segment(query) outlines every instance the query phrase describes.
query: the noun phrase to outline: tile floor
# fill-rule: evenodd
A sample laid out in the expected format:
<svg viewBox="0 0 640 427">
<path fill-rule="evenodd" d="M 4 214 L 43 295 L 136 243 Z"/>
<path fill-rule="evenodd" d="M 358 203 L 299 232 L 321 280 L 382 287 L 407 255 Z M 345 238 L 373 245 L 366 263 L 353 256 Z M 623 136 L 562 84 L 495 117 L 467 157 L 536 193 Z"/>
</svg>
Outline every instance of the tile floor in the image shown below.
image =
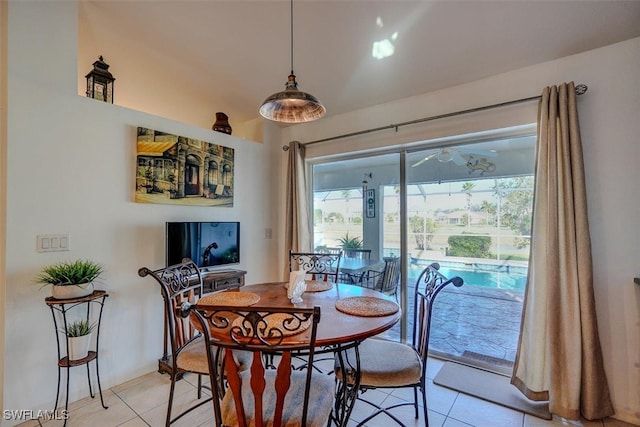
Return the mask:
<svg viewBox="0 0 640 427">
<path fill-rule="evenodd" d="M 106 411 L 101 407 L 99 397 L 83 399 L 70 404 L 70 416 L 66 426 L 73 427 L 142 427 L 146 426 L 163 427 L 170 381 L 168 376 L 153 372 L 111 388 L 104 392 L 105 403 L 109 407 Z M 630 424 L 611 419 L 594 422 L 582 421 L 544 420 L 534 417 L 435 385 L 430 381 L 428 386 L 429 420 L 431 427 L 538 427 L 561 426 L 610 427 L 630 427 Z M 185 376 L 184 380 L 177 382 L 174 407 L 179 410 L 196 401 L 195 376 Z M 174 425 L 178 427 L 196 427 L 213 426 L 211 408 L 208 404 L 202 407 L 187 416 Z M 386 392 L 374 390 L 366 392 L 369 400 L 388 403 L 412 399 L 412 391 L 398 389 Z M 424 419 L 414 420 L 412 407 L 404 407 L 395 409 L 395 414 L 404 422 L 405 426 L 424 426 Z M 354 409 L 349 426 L 354 426 L 371 412 L 366 404 L 358 403 Z M 63 426 L 61 421 L 42 421 L 33 420 L 20 424 L 20 427 L 30 427 L 41 426 L 52 427 Z M 380 416 L 367 423 L 367 427 L 391 427 L 395 424 L 387 416 Z M 432 380 L 445 362 L 435 359 L 430 359 L 428 365 L 428 378 Z"/>
</svg>

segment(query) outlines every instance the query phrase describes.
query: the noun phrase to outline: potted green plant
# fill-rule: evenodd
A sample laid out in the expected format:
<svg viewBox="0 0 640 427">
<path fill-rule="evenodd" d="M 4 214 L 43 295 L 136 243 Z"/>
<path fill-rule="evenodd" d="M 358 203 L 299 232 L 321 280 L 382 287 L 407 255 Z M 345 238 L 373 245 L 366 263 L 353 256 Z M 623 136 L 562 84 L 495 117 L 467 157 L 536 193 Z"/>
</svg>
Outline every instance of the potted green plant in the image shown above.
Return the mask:
<svg viewBox="0 0 640 427">
<path fill-rule="evenodd" d="M 52 296 L 57 299 L 65 299 L 80 298 L 88 295 L 92 293 L 94 289 L 93 282 L 100 277 L 104 270 L 102 266 L 94 261 L 81 259 L 73 261 L 64 261 L 48 266 L 43 267 L 40 273 L 35 279 L 36 283 L 52 286 Z"/>
<path fill-rule="evenodd" d="M 362 240 L 358 237 L 350 237 L 347 232 L 344 236 L 338 239 L 338 241 L 343 249 L 361 249 L 363 244 Z"/>
<path fill-rule="evenodd" d="M 92 332 L 95 327 L 95 323 L 90 323 L 89 320 L 84 319 L 75 321 L 69 324 L 64 332 L 66 334 L 68 342 L 69 360 L 77 360 L 85 358 L 88 354 L 89 348 L 91 341 Z"/>
</svg>

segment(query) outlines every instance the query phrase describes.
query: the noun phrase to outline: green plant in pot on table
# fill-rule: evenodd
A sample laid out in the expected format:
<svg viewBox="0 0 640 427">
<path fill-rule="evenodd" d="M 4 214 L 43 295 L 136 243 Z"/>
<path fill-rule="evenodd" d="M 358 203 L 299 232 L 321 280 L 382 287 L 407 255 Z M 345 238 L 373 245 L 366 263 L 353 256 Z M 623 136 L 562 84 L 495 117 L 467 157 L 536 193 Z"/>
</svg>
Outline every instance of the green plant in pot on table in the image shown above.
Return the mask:
<svg viewBox="0 0 640 427">
<path fill-rule="evenodd" d="M 84 319 L 82 320 L 77 320 L 69 324 L 66 330 L 61 331 L 67 336 L 69 353 L 68 356 L 70 360 L 76 360 L 84 358 L 88 355 L 92 332 L 96 325 L 95 323 L 90 323 L 89 320 Z"/>
<path fill-rule="evenodd" d="M 102 266 L 94 261 L 81 259 L 73 261 L 64 261 L 48 266 L 43 267 L 40 273 L 35 279 L 36 283 L 52 286 L 52 296 L 57 299 L 65 299 L 80 298 L 89 295 L 93 292 L 94 288 L 93 282 L 100 277 L 104 270 Z"/>
</svg>

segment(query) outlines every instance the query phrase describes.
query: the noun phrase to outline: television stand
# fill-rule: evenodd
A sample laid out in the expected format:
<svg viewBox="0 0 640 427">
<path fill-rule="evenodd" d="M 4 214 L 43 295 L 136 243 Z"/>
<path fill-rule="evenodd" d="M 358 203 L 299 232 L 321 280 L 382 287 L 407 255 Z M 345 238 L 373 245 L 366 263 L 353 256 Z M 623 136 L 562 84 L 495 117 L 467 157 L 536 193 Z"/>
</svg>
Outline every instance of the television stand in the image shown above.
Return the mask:
<svg viewBox="0 0 640 427">
<path fill-rule="evenodd" d="M 216 270 L 202 271 L 203 289 L 204 294 L 210 293 L 216 291 L 243 286 L 245 283 L 245 279 L 246 271 L 234 269 L 222 269 Z"/>
</svg>

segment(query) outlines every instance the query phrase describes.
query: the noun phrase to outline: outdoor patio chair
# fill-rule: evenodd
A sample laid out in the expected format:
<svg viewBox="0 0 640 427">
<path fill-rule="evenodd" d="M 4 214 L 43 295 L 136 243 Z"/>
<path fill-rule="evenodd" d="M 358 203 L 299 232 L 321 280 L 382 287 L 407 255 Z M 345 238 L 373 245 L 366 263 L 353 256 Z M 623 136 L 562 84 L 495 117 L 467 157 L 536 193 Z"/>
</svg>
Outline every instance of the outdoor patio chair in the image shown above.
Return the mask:
<svg viewBox="0 0 640 427">
<path fill-rule="evenodd" d="M 400 425 L 404 425 L 389 409 L 410 405 L 414 407 L 416 419 L 420 418 L 417 393 L 418 389 L 422 394 L 424 425 L 428 427 L 426 392 L 426 367 L 428 352 L 432 310 L 435 298 L 443 288 L 451 284 L 457 287 L 463 286 L 463 280 L 458 276 L 448 279 L 439 272 L 439 264 L 433 263 L 425 268 L 417 279 L 414 294 L 413 331 L 411 344 L 407 344 L 379 339 L 368 339 L 362 342 L 358 349 L 359 359 L 352 348 L 343 359 L 357 364 L 358 359 L 361 373 L 357 399 L 370 405 L 376 409 L 372 414 L 360 422 L 358 426 L 364 425 L 378 415 L 384 413 Z M 362 397 L 363 392 L 378 388 L 413 388 L 414 394 L 413 402 L 400 402 L 387 407 L 383 407 Z M 348 374 L 349 370 L 341 367 L 337 356 L 334 371 L 338 381 L 348 381 L 354 385 L 354 378 Z"/>
<path fill-rule="evenodd" d="M 324 252 L 334 254 L 339 254 L 343 252 L 343 249 L 339 247 L 326 247 L 321 251 Z M 316 250 L 319 250 L 319 248 L 316 248 Z"/>
<path fill-rule="evenodd" d="M 326 426 L 333 406 L 335 380 L 329 376 L 315 373 L 313 369 L 297 370 L 292 368 L 292 353 L 303 352 L 308 358 L 310 365 L 314 361 L 317 327 L 320 320 L 320 307 L 306 308 L 283 307 L 238 307 L 199 304 L 183 306 L 183 315 L 193 318 L 204 332 L 208 353 L 210 379 L 212 384 L 221 384 L 217 367 L 223 365 L 227 387 L 223 390 L 214 387 L 213 407 L 217 426 L 300 426 L 315 427 Z M 242 371 L 233 354 L 240 352 L 252 354 L 251 370 Z M 271 363 L 277 364 L 274 370 L 265 366 L 265 361 L 276 354 Z M 308 339 L 294 339 L 298 333 L 304 333 Z"/>
<path fill-rule="evenodd" d="M 347 249 L 343 249 L 344 255 L 345 257 L 354 258 L 366 259 L 370 259 L 371 254 L 372 250 L 370 249 L 357 249 L 345 248 Z"/>
<path fill-rule="evenodd" d="M 364 273 L 360 281 L 361 286 L 374 289 L 387 295 L 393 295 L 397 302 L 398 297 L 397 292 L 400 281 L 401 266 L 400 266 L 400 257 L 384 257 L 385 265 L 383 271 L 369 270 Z"/>
<path fill-rule="evenodd" d="M 369 260 L 371 255 L 372 249 L 364 249 L 346 248 L 343 253 L 345 258 L 353 258 L 358 259 Z M 366 270 L 361 272 L 353 273 L 347 273 L 341 272 L 339 276 L 340 282 L 352 284 L 356 284 L 360 285 L 362 280 L 366 274 Z"/>
</svg>

